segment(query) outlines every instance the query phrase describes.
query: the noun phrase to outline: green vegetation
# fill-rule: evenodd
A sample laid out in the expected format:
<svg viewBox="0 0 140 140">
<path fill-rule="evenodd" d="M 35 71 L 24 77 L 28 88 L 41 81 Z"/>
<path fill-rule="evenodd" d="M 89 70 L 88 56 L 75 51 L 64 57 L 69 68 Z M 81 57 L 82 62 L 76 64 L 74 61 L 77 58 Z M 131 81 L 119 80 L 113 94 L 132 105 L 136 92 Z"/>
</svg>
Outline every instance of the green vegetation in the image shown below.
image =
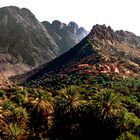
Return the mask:
<svg viewBox="0 0 140 140">
<path fill-rule="evenodd" d="M 140 79 L 124 79 L 120 77 L 103 75 L 97 76 L 86 75 L 78 74 L 70 74 L 63 77 L 51 77 L 42 84 L 35 81 L 31 83 L 26 83 L 26 87 L 22 88 L 15 86 L 11 88 L 5 89 L 0 89 L 0 139 L 9 140 L 61 140 L 96 139 L 101 140 L 105 139 L 110 140 L 140 140 Z M 32 87 L 28 88 L 32 85 Z"/>
</svg>

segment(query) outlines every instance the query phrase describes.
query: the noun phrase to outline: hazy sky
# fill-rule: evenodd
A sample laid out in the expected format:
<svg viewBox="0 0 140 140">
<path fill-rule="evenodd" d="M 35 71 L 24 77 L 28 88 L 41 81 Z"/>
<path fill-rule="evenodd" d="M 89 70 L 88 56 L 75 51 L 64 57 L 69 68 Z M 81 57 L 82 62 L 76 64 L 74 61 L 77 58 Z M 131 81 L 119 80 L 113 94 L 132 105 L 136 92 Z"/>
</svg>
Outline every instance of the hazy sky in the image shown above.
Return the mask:
<svg viewBox="0 0 140 140">
<path fill-rule="evenodd" d="M 114 30 L 121 29 L 130 31 L 140 36 L 140 0 L 0 0 L 0 7 L 13 5 L 16 6 L 21 7 L 19 8 L 25 7 L 31 10 L 40 21 L 42 21 L 46 20 L 51 22 L 56 19 L 61 21 L 67 23 L 70 21 L 74 21 L 78 23 L 79 25 L 85 27 L 89 32 L 93 25 L 98 24 L 103 24 L 110 25 Z"/>
</svg>

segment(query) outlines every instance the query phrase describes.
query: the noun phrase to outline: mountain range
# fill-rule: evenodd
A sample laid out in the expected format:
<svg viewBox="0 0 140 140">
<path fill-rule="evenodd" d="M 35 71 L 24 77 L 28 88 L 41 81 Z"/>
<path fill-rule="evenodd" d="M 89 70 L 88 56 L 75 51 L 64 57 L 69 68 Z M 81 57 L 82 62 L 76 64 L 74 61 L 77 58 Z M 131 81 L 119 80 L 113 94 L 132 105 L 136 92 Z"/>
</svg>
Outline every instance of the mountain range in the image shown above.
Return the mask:
<svg viewBox="0 0 140 140">
<path fill-rule="evenodd" d="M 69 74 L 74 73 L 72 74 L 81 73 L 96 76 L 96 75 L 105 74 L 116 74 L 120 75 L 124 77 L 135 77 L 139 75 L 140 73 L 140 37 L 130 32 L 121 30 L 115 31 L 109 26 L 104 25 L 100 25 L 96 24 L 92 29 L 88 36 L 86 37 L 79 43 L 68 51 L 62 55 L 53 60 L 34 72 L 26 79 L 30 80 L 36 80 L 38 85 L 46 85 L 43 83 L 47 83 L 47 79 L 52 75 L 53 78 L 55 76 L 64 77 Z"/>
<path fill-rule="evenodd" d="M 55 19 L 51 24 L 47 21 L 39 22 L 31 11 L 25 8 L 20 9 L 20 8 L 13 6 L 0 8 L 0 39 L 0 77 L 1 75 L 0 84 L 1 86 L 3 82 L 8 83 L 7 77 L 8 78 L 21 81 L 22 79 L 33 80 L 40 80 L 44 83 L 44 78 L 54 75 L 59 76 L 63 75 L 67 75 L 70 73 L 80 73 L 94 75 L 107 74 L 111 74 L 113 73 L 118 74 L 124 77 L 134 76 L 138 76 L 140 73 L 140 37 L 128 31 L 119 30 L 115 31 L 109 26 L 96 24 L 93 27 L 90 32 L 86 31 L 83 27 L 79 27 L 75 22 L 71 22 L 67 24 L 61 22 Z"/>
<path fill-rule="evenodd" d="M 38 21 L 33 13 L 29 10 L 25 8 L 20 9 L 20 8 L 13 6 L 8 6 L 10 7 L 6 7 L 0 8 L 0 68 L 1 78 L 0 82 L 5 77 L 7 77 L 23 73 L 33 69 L 47 62 L 51 61 L 51 60 L 65 52 L 75 45 L 87 35 L 89 33 L 85 29 L 81 27 L 79 28 L 77 24 L 73 22 L 71 22 L 67 25 L 56 20 L 52 22 L 52 24 L 46 21 L 42 22 L 42 23 Z"/>
<path fill-rule="evenodd" d="M 110 140 L 140 140 L 140 37 L 128 31 L 119 30 L 115 31 L 109 26 L 96 24 L 92 28 L 90 32 L 86 31 L 83 27 L 79 27 L 76 23 L 72 21 L 67 24 L 54 20 L 51 24 L 47 21 L 39 22 L 29 9 L 11 6 L 9 7 L 0 8 L 0 140 L 74 140 L 96 139 L 101 140 L 105 139 Z"/>
<path fill-rule="evenodd" d="M 89 32 L 87 31 L 82 27 L 79 28 L 77 24 L 74 22 L 70 22 L 67 26 L 66 24 L 61 22 L 57 20 L 56 20 L 52 22 L 52 24 L 46 21 L 43 21 L 42 23 L 47 30 L 49 34 L 57 43 L 59 47 L 59 54 L 61 54 L 67 51 L 73 46 L 74 46 L 81 41 L 84 37 L 88 35 Z"/>
</svg>

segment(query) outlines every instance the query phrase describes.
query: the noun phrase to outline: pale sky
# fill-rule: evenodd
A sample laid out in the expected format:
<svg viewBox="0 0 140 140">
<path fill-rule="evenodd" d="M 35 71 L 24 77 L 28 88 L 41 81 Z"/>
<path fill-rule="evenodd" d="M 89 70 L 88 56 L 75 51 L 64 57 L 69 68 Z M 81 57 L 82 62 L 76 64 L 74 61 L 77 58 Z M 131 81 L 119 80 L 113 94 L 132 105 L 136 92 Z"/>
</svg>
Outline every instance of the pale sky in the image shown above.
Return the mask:
<svg viewBox="0 0 140 140">
<path fill-rule="evenodd" d="M 130 31 L 140 36 L 140 0 L 0 0 L 0 7 L 9 6 L 11 5 L 20 7 L 20 8 L 24 7 L 29 9 L 32 11 L 39 21 L 43 21 L 45 20 L 51 22 L 54 20 L 59 20 L 62 22 L 67 23 L 71 21 L 75 21 L 79 26 L 83 26 L 85 28 L 90 31 L 93 25 L 98 24 L 104 24 L 109 25 L 115 30 L 121 29 Z"/>
</svg>

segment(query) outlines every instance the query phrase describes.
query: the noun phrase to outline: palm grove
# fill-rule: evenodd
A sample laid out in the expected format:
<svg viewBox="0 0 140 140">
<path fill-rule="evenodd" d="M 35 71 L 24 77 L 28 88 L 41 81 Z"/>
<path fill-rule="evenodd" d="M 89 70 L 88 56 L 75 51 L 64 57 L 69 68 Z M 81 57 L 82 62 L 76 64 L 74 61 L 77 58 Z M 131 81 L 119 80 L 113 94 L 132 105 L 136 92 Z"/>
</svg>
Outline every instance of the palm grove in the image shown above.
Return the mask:
<svg viewBox="0 0 140 140">
<path fill-rule="evenodd" d="M 82 79 L 82 76 L 80 76 L 79 80 L 76 81 L 77 77 L 71 84 L 69 80 L 60 82 L 58 78 L 54 81 L 59 83 L 57 87 L 38 87 L 32 88 L 26 87 L 22 89 L 14 85 L 10 88 L 0 90 L 0 135 L 1 139 L 12 140 L 31 140 L 35 139 L 42 140 L 55 140 L 88 139 L 129 140 L 139 140 L 140 134 L 140 89 L 139 91 L 140 83 L 140 79 L 125 79 L 116 77 L 111 79 L 102 76 L 94 78 L 87 77 L 86 81 Z"/>
</svg>

